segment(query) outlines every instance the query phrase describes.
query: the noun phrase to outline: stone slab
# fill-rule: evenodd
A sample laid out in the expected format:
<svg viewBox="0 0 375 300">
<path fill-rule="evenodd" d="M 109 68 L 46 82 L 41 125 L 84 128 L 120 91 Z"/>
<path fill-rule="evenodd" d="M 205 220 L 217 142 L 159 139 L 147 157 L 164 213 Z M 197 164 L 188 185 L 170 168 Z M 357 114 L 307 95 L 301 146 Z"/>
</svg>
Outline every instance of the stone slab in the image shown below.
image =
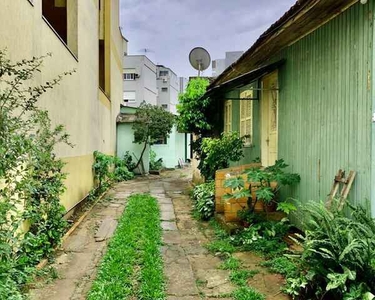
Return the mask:
<svg viewBox="0 0 375 300">
<path fill-rule="evenodd" d="M 105 218 L 101 223 L 94 237 L 96 242 L 99 242 L 104 241 L 112 237 L 114 232 L 117 227 L 118 223 L 117 221 L 111 218 Z"/>
<path fill-rule="evenodd" d="M 161 214 L 161 220 L 164 221 L 174 221 L 176 218 L 175 213 L 170 211 L 162 211 Z"/>
<path fill-rule="evenodd" d="M 168 231 L 178 231 L 177 226 L 175 222 L 163 221 L 162 220 L 161 225 L 162 229 Z"/>
</svg>

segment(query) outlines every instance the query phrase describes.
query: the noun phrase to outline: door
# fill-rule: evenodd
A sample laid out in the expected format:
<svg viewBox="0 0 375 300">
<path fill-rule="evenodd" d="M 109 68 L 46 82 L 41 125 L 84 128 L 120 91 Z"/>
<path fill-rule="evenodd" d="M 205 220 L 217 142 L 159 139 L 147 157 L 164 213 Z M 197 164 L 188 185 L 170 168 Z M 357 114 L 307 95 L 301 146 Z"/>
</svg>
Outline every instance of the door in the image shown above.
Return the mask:
<svg viewBox="0 0 375 300">
<path fill-rule="evenodd" d="M 278 157 L 278 88 L 278 72 L 276 71 L 262 78 L 262 87 L 261 110 L 261 146 L 262 166 L 269 166 L 274 164 Z"/>
</svg>

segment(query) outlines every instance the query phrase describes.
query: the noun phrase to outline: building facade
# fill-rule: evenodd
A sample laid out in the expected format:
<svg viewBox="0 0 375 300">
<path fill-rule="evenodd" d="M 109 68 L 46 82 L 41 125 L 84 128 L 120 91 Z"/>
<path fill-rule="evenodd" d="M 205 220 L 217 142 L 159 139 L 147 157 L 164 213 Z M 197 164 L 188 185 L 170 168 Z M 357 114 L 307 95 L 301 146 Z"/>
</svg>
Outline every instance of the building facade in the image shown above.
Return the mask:
<svg viewBox="0 0 375 300">
<path fill-rule="evenodd" d="M 357 175 L 349 195 L 349 202 L 365 207 L 375 217 L 375 141 L 374 94 L 375 88 L 374 71 L 374 1 L 369 1 L 364 3 L 356 2 L 349 4 L 344 1 L 331 2 L 306 0 L 298 3 L 266 32 L 234 65 L 235 73 L 230 67 L 210 85 L 208 92 L 212 98 L 222 105 L 223 117 L 222 131 L 237 131 L 242 134 L 250 133 L 251 137 L 244 149 L 246 157 L 238 164 L 246 164 L 258 158 L 264 166 L 272 165 L 276 159 L 284 159 L 290 166 L 291 171 L 300 174 L 301 182 L 291 190 L 282 190 L 283 196 L 296 198 L 303 204 L 310 200 L 320 201 L 326 199 L 338 170 L 355 171 Z"/>
<path fill-rule="evenodd" d="M 177 114 L 178 95 L 180 91 L 180 85 L 178 76 L 169 68 L 162 65 L 157 65 L 157 73 L 156 71 L 157 78 L 156 82 L 157 82 L 158 95 L 157 100 L 157 104 L 162 107 L 166 110 L 174 114 Z"/>
<path fill-rule="evenodd" d="M 215 77 L 219 76 L 220 74 L 224 72 L 226 68 L 227 68 L 240 58 L 244 52 L 242 51 L 231 51 L 225 53 L 225 58 L 223 59 L 217 59 L 212 61 L 212 76 Z"/>
<path fill-rule="evenodd" d="M 123 73 L 123 87 L 124 91 L 123 96 L 123 105 L 133 107 L 138 107 L 144 101 L 149 104 L 156 105 L 158 92 L 156 80 L 157 67 L 146 55 L 124 55 L 123 62 L 124 66 Z"/>
<path fill-rule="evenodd" d="M 42 97 L 39 105 L 48 110 L 52 121 L 52 125 L 63 124 L 69 134 L 73 148 L 62 144 L 57 147 L 56 154 L 66 162 L 65 171 L 68 175 L 65 183 L 67 188 L 61 200 L 68 212 L 86 196 L 93 186 L 93 177 L 92 168 L 94 151 L 98 150 L 107 154 L 116 154 L 116 120 L 122 99 L 122 37 L 119 27 L 119 0 L 97 1 L 85 1 L 69 0 L 65 1 L 33 0 L 15 0 L 4 2 L 0 11 L 0 47 L 6 48 L 11 60 L 20 60 L 26 58 L 38 57 L 52 52 L 52 57 L 45 60 L 41 73 L 36 76 L 32 84 L 38 85 L 50 80 L 67 71 L 76 70 L 73 75 L 65 77 L 61 83 Z"/>
</svg>

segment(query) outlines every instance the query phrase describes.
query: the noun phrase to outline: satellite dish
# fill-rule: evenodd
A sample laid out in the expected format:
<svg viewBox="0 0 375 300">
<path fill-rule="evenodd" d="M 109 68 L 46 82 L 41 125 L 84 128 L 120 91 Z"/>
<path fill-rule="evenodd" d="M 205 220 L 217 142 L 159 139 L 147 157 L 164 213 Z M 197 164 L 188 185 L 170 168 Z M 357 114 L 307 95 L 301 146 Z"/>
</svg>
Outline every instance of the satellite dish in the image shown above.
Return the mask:
<svg viewBox="0 0 375 300">
<path fill-rule="evenodd" d="M 210 53 L 209 55 L 208 51 L 201 47 L 197 47 L 193 49 L 192 49 L 189 55 L 189 56 L 190 63 L 194 69 L 198 70 L 198 78 L 200 75 L 201 71 L 207 70 L 206 69 L 210 66 L 211 60 Z"/>
</svg>

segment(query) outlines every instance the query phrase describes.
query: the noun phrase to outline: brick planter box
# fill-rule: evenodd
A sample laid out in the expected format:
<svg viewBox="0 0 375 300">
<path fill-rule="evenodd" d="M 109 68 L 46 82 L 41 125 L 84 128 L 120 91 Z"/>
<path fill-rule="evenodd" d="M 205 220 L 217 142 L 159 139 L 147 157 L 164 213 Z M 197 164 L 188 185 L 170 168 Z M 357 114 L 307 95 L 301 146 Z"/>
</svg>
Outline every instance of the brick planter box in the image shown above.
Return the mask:
<svg viewBox="0 0 375 300">
<path fill-rule="evenodd" d="M 229 177 L 242 176 L 246 182 L 246 176 L 243 172 L 248 169 L 261 167 L 261 163 L 253 163 L 229 168 L 216 171 L 215 178 L 215 208 L 217 213 L 224 213 L 225 219 L 228 222 L 234 222 L 239 220 L 237 216 L 237 212 L 247 206 L 247 198 L 237 199 L 233 199 L 225 201 L 223 197 L 228 193 L 231 193 L 231 188 L 224 188 L 224 181 Z M 253 201 L 255 201 L 255 194 L 256 188 L 253 183 L 252 188 L 253 186 L 252 193 Z M 259 203 L 256 208 L 261 210 L 263 209 L 259 207 L 263 204 Z M 246 183 L 245 186 L 247 188 L 249 187 L 249 183 Z"/>
</svg>

